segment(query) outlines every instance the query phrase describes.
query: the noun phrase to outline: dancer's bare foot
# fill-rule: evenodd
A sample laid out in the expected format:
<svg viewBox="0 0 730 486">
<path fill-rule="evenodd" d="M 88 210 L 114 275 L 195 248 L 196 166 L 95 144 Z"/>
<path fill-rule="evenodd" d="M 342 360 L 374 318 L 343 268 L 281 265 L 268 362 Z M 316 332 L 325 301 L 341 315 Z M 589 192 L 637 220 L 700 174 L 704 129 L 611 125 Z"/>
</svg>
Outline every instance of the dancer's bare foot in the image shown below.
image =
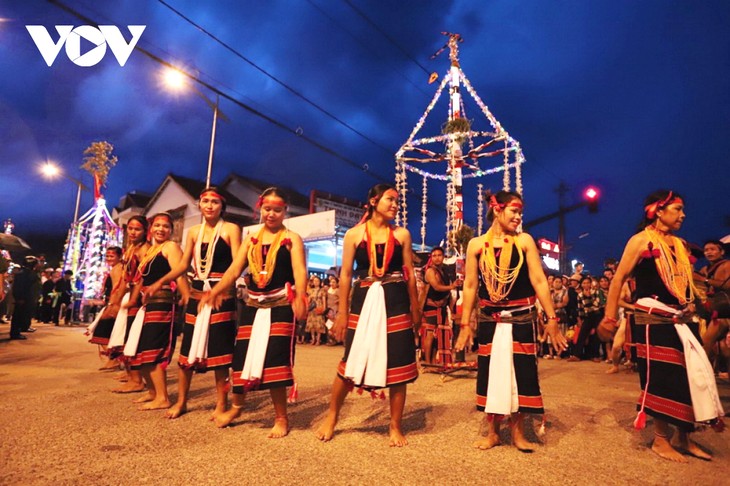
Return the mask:
<svg viewBox="0 0 730 486">
<path fill-rule="evenodd" d="M 113 361 L 109 361 L 103 366 L 98 369 L 100 371 L 106 372 L 107 371 L 114 371 L 119 369 L 119 367 L 117 363 Z"/>
<path fill-rule="evenodd" d="M 139 407 L 138 410 L 143 411 L 153 410 L 166 409 L 170 408 L 172 404 L 171 404 L 169 400 L 163 399 L 155 399 L 148 402 Z"/>
<path fill-rule="evenodd" d="M 677 442 L 674 446 L 681 451 L 683 451 L 690 455 L 703 460 L 710 461 L 712 460 L 712 456 L 700 448 L 698 444 L 691 440 L 687 438 L 682 438 L 681 435 Z"/>
<path fill-rule="evenodd" d="M 534 451 L 535 445 L 534 443 L 530 442 L 521 434 L 515 434 L 513 430 L 512 444 L 521 452 L 530 453 Z"/>
<path fill-rule="evenodd" d="M 114 393 L 126 394 L 127 393 L 137 393 L 145 391 L 145 384 L 138 384 L 127 382 L 126 384 L 120 387 L 110 390 Z"/>
<path fill-rule="evenodd" d="M 224 404 L 217 404 L 216 407 L 213 412 L 212 411 L 209 421 L 214 421 L 220 416 L 226 412 L 226 405 Z"/>
<path fill-rule="evenodd" d="M 150 391 L 148 391 L 148 393 L 141 397 L 137 399 L 133 400 L 133 403 L 143 403 L 150 402 L 154 400 L 155 400 L 155 394 L 154 394 Z"/>
<path fill-rule="evenodd" d="M 113 380 L 114 379 L 121 382 L 128 382 L 128 378 L 126 370 L 121 372 L 113 376 Z"/>
<path fill-rule="evenodd" d="M 389 431 L 389 443 L 390 447 L 402 447 L 408 444 L 408 442 L 400 427 L 396 427 L 390 424 Z"/>
<path fill-rule="evenodd" d="M 688 461 L 682 454 L 675 450 L 667 439 L 656 435 L 651 449 L 656 454 L 665 459 L 672 461 L 672 462 L 687 463 Z"/>
<path fill-rule="evenodd" d="M 187 411 L 186 405 L 178 402 L 173 406 L 165 413 L 165 417 L 169 419 L 175 419 L 186 413 Z"/>
<path fill-rule="evenodd" d="M 616 365 L 611 365 L 608 370 L 606 370 L 605 374 L 615 374 L 619 372 L 619 367 Z"/>
<path fill-rule="evenodd" d="M 226 427 L 231 424 L 231 422 L 240 416 L 242 407 L 234 405 L 227 411 L 219 414 L 213 419 L 217 427 L 222 428 Z"/>
<path fill-rule="evenodd" d="M 496 446 L 501 444 L 501 442 L 498 434 L 494 433 L 489 433 L 487 436 L 473 443 L 474 447 L 479 449 L 484 450 L 490 449 Z"/>
<path fill-rule="evenodd" d="M 276 417 L 275 420 L 274 425 L 271 430 L 267 437 L 270 438 L 280 438 L 284 437 L 288 434 L 289 430 L 288 425 L 288 417 Z"/>
<path fill-rule="evenodd" d="M 337 422 L 337 417 L 329 413 L 315 433 L 318 439 L 325 442 L 329 441 L 333 438 L 334 432 L 335 427 Z"/>
</svg>

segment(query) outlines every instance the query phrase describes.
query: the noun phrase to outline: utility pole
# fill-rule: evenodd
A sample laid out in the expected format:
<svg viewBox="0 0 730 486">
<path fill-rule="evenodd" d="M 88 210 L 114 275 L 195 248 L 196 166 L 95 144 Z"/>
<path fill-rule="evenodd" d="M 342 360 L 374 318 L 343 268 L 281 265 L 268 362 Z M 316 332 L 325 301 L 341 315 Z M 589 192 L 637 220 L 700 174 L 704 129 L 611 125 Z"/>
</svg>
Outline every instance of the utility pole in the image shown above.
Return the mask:
<svg viewBox="0 0 730 486">
<path fill-rule="evenodd" d="M 565 216 L 567 212 L 565 206 L 565 196 L 569 189 L 567 185 L 563 180 L 554 191 L 558 193 L 559 207 L 559 212 L 558 210 L 559 218 L 558 238 L 559 252 L 559 264 L 560 272 L 564 274 L 569 273 L 567 266 L 567 252 L 565 239 L 566 233 Z"/>
<path fill-rule="evenodd" d="M 558 211 L 553 212 L 523 224 L 523 229 L 526 230 L 537 225 L 553 219 L 558 218 L 559 225 L 558 232 L 559 262 L 560 273 L 566 274 L 570 272 L 569 265 L 567 259 L 566 230 L 566 223 L 565 218 L 568 213 L 585 206 L 589 207 L 589 212 L 593 213 L 597 211 L 598 206 L 599 194 L 598 190 L 594 187 L 589 186 L 584 193 L 584 200 L 570 205 L 566 205 L 565 197 L 569 190 L 569 186 L 562 180 L 554 192 L 558 193 Z"/>
</svg>

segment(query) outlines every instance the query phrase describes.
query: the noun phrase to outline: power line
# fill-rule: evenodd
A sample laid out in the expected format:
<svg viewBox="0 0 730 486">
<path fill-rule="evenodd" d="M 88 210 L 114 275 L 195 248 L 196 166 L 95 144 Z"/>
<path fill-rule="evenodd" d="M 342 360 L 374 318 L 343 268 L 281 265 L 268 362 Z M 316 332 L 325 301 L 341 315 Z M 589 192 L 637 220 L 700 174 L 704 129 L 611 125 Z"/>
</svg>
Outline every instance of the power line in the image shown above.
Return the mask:
<svg viewBox="0 0 730 486">
<path fill-rule="evenodd" d="M 300 127 L 292 128 L 272 117 L 235 98 L 227 93 L 205 81 L 199 77 L 182 70 L 178 67 L 147 50 L 137 45 L 135 49 L 156 62 L 166 67 L 177 70 L 187 77 L 221 97 L 226 99 L 245 110 L 294 135 L 330 155 L 366 173 L 380 182 L 391 183 L 391 179 L 386 178 L 381 175 L 371 171 L 367 164 L 361 164 L 345 156 L 325 145 L 304 134 Z M 57 0 L 46 0 L 50 3 L 91 25 L 100 25 L 95 21 Z"/>
<path fill-rule="evenodd" d="M 398 43 L 363 12 L 359 9 L 349 0 L 344 0 L 347 5 L 349 6 L 361 17 L 376 30 L 381 34 L 402 53 L 424 71 L 428 75 L 432 74 L 425 67 L 412 56 Z"/>
<path fill-rule="evenodd" d="M 380 148 L 390 155 L 392 155 L 392 150 L 382 145 L 350 125 L 305 96 L 301 93 L 264 69 L 246 57 L 234 48 L 170 5 L 163 0 L 157 0 L 161 4 L 219 44 L 239 58 L 308 104 L 327 116 L 350 130 L 374 145 Z"/>
<path fill-rule="evenodd" d="M 372 47 L 364 42 L 354 35 L 351 31 L 346 28 L 326 11 L 316 4 L 311 0 L 306 0 L 310 5 L 317 10 L 334 25 L 346 33 L 356 42 L 367 51 L 371 51 Z M 432 95 L 428 93 L 420 86 L 409 78 L 402 72 L 398 70 L 395 70 L 403 79 L 423 94 L 430 98 Z"/>
</svg>

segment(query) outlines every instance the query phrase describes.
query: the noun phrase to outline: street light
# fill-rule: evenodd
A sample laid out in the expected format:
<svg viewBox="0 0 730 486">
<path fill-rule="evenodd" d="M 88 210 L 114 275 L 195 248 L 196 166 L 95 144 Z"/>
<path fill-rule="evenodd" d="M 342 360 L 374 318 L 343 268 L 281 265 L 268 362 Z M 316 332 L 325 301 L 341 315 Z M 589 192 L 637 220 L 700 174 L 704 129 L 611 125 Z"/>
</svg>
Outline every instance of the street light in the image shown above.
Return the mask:
<svg viewBox="0 0 730 486">
<path fill-rule="evenodd" d="M 194 85 L 188 83 L 188 75 L 177 69 L 168 67 L 162 72 L 162 78 L 164 85 L 173 91 L 178 92 L 188 89 L 192 89 L 195 94 L 202 98 L 213 111 L 213 119 L 209 152 L 206 180 L 206 188 L 210 187 L 210 183 L 214 149 L 216 134 L 217 121 L 219 116 L 227 122 L 227 118 L 219 109 L 219 97 L 216 93 L 216 99 L 214 103 Z"/>
<path fill-rule="evenodd" d="M 77 185 L 77 191 L 74 215 L 73 223 L 75 224 L 78 220 L 78 215 L 80 202 L 81 190 L 91 190 L 79 180 L 64 173 L 60 167 L 52 162 L 48 161 L 40 167 L 40 171 L 45 178 L 51 180 L 59 176 L 64 177 Z"/>
</svg>

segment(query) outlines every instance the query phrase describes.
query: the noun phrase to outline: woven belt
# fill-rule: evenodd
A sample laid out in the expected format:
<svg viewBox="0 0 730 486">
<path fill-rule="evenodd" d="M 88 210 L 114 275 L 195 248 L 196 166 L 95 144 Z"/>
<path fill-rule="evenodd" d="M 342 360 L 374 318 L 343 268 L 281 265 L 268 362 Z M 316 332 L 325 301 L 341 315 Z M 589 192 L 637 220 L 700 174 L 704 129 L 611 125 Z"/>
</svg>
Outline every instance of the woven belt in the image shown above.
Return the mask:
<svg viewBox="0 0 730 486">
<path fill-rule="evenodd" d="M 246 302 L 247 306 L 258 308 L 270 308 L 282 306 L 289 305 L 289 301 L 287 295 L 283 295 L 275 298 L 262 300 L 253 299 L 249 298 Z"/>
<path fill-rule="evenodd" d="M 204 291 L 196 290 L 191 288 L 190 291 L 190 296 L 192 299 L 199 300 L 204 296 L 206 292 Z M 225 292 L 225 298 L 227 299 L 234 298 L 235 296 L 235 289 L 232 288 Z"/>
<path fill-rule="evenodd" d="M 519 310 L 512 312 L 511 311 L 509 316 L 502 316 L 501 312 L 491 313 L 485 312 L 485 309 L 481 309 L 479 317 L 479 322 L 495 323 L 504 322 L 508 322 L 514 324 L 525 324 L 532 323 L 537 317 L 537 313 L 536 309 L 533 305 L 531 308 Z"/>
<path fill-rule="evenodd" d="M 405 281 L 402 272 L 394 272 L 386 274 L 382 277 L 370 276 L 365 277 L 361 277 L 355 280 L 353 284 L 363 287 L 367 287 L 371 285 L 375 282 L 381 282 L 382 285 L 390 283 L 399 282 Z"/>
<path fill-rule="evenodd" d="M 654 310 L 651 314 L 642 311 L 638 310 L 634 314 L 634 318 L 635 324 L 642 325 L 667 324 L 686 323 L 692 322 L 693 314 L 688 313 L 680 316 L 667 316 L 666 313 L 659 314 L 659 311 Z"/>
<path fill-rule="evenodd" d="M 154 303 L 172 303 L 174 300 L 174 294 L 169 286 L 164 286 L 152 296 L 148 297 L 146 301 L 147 304 Z M 146 289 L 144 286 L 142 290 L 143 293 Z"/>
</svg>

